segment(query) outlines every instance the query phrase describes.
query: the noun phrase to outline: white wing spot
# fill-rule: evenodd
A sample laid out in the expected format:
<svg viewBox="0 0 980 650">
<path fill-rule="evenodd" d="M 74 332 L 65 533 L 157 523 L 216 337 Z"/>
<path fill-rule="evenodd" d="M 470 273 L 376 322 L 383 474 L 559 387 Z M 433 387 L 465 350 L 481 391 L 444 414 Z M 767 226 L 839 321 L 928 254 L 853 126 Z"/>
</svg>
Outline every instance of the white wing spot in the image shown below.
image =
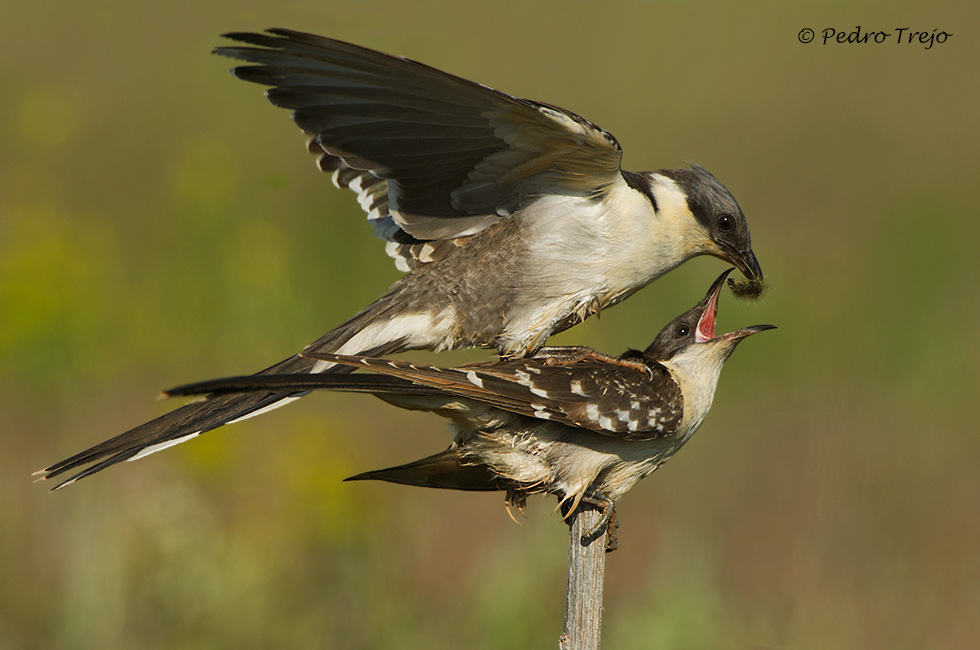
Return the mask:
<svg viewBox="0 0 980 650">
<path fill-rule="evenodd" d="M 647 422 L 647 426 L 652 429 L 663 430 L 664 428 L 662 420 L 656 417 L 654 413 L 650 412 L 652 413 L 648 413 Z"/>
<path fill-rule="evenodd" d="M 581 380 L 572 380 L 570 386 L 571 393 L 576 395 L 583 396 L 587 396 L 582 387 Z"/>
<path fill-rule="evenodd" d="M 586 405 L 586 413 L 587 417 L 594 421 L 599 419 L 599 412 L 598 407 L 595 403 L 591 403 Z"/>
<path fill-rule="evenodd" d="M 420 253 L 417 256 L 418 260 L 424 263 L 433 262 L 432 254 L 435 250 L 435 245 L 434 247 L 431 243 L 427 243 L 422 246 Z"/>
<path fill-rule="evenodd" d="M 534 411 L 534 416 L 540 419 L 548 420 L 552 420 L 552 414 L 546 410 L 547 407 L 541 405 L 535 404 L 531 404 Z"/>
<path fill-rule="evenodd" d="M 481 389 L 484 388 L 483 382 L 481 378 L 473 371 L 467 371 L 466 376 L 469 382 Z"/>
</svg>

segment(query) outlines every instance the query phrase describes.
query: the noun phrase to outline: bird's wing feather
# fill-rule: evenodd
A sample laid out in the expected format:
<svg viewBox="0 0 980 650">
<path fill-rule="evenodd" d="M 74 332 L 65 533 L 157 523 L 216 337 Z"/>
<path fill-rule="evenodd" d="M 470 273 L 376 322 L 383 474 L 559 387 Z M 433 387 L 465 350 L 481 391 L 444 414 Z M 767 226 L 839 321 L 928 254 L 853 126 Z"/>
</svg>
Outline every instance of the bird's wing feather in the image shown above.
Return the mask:
<svg viewBox="0 0 980 650">
<path fill-rule="evenodd" d="M 375 372 L 405 379 L 455 395 L 479 401 L 513 413 L 588 429 L 605 435 L 632 440 L 644 440 L 664 437 L 677 430 L 684 416 L 680 388 L 663 366 L 650 363 L 648 372 L 600 361 L 586 360 L 555 366 L 546 364 L 542 358 L 524 359 L 483 366 L 446 368 L 378 358 L 324 354 L 310 354 L 314 358 L 369 369 Z"/>
<path fill-rule="evenodd" d="M 519 99 L 416 62 L 336 40 L 284 29 L 273 29 L 264 34 L 234 33 L 225 36 L 245 44 L 215 48 L 218 54 L 255 64 L 234 68 L 237 77 L 270 86 L 267 95 L 272 104 L 293 110 L 293 119 L 310 137 L 308 148 L 318 156 L 320 168 L 332 174 L 335 184 L 354 190 L 379 236 L 391 242 L 387 250 L 404 270 L 439 259 L 471 236 L 519 209 L 530 199 L 545 194 L 596 194 L 621 181 L 621 150 L 613 136 L 573 113 L 541 103 Z"/>
</svg>

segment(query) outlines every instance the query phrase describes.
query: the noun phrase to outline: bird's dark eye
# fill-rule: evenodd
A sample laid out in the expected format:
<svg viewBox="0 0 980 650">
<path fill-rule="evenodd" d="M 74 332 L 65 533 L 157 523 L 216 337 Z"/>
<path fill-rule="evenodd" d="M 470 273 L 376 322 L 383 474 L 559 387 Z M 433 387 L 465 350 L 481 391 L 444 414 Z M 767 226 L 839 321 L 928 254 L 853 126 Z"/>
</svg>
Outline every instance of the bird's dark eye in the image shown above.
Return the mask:
<svg viewBox="0 0 980 650">
<path fill-rule="evenodd" d="M 736 222 L 735 218 L 732 214 L 724 213 L 719 216 L 717 223 L 718 229 L 723 232 L 730 232 L 735 229 Z"/>
<path fill-rule="evenodd" d="M 690 333 L 690 327 L 685 324 L 680 324 L 675 327 L 674 333 L 677 338 L 682 338 L 687 337 Z"/>
</svg>

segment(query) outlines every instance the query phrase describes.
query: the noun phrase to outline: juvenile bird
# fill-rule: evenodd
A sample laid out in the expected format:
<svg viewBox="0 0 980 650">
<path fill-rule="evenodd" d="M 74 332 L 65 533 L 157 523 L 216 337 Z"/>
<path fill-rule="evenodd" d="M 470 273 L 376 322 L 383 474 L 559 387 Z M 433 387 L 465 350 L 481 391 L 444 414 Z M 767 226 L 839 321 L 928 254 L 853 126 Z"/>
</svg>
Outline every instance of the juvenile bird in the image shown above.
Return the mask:
<svg viewBox="0 0 980 650">
<path fill-rule="evenodd" d="M 337 186 L 353 190 L 398 268 L 411 272 L 391 286 L 384 296 L 295 355 L 259 374 L 350 372 L 350 366 L 314 356 L 321 353 L 378 356 L 411 349 L 439 350 L 470 346 L 492 347 L 509 359 L 535 353 L 549 337 L 620 301 L 692 257 L 707 254 L 726 260 L 761 287 L 762 271 L 753 252 L 746 218 L 728 190 L 702 167 L 635 173 L 620 169 L 621 150 L 616 138 L 578 115 L 552 105 L 517 98 L 421 64 L 340 41 L 284 29 L 273 29 L 264 34 L 233 33 L 226 36 L 242 44 L 216 48 L 215 53 L 250 63 L 232 70 L 238 78 L 270 86 L 265 94 L 273 104 L 293 110 L 293 119 L 308 136 L 308 147 Z M 123 460 L 134 460 L 230 422 L 244 419 L 297 398 L 295 391 L 220 395 L 186 405 L 39 472 L 46 479 L 87 466 L 55 489 Z"/>
<path fill-rule="evenodd" d="M 400 408 L 429 411 L 450 419 L 456 436 L 448 450 L 404 465 L 360 474 L 347 480 L 374 479 L 419 486 L 467 490 L 506 490 L 508 503 L 522 505 L 528 493 L 555 494 L 569 512 L 582 500 L 603 510 L 601 523 L 584 537 L 590 538 L 611 520 L 616 502 L 633 485 L 669 459 L 699 427 L 711 405 L 722 366 L 740 341 L 773 325 L 758 325 L 715 336 L 718 296 L 728 272 L 723 273 L 697 305 L 669 323 L 644 351 L 631 350 L 616 358 L 586 348 L 546 348 L 526 358 L 448 368 L 360 356 L 311 353 L 315 358 L 369 371 L 373 374 L 265 375 L 220 379 L 183 386 L 166 392 L 170 395 L 225 394 L 256 390 L 293 390 L 330 389 L 371 393 Z"/>
</svg>

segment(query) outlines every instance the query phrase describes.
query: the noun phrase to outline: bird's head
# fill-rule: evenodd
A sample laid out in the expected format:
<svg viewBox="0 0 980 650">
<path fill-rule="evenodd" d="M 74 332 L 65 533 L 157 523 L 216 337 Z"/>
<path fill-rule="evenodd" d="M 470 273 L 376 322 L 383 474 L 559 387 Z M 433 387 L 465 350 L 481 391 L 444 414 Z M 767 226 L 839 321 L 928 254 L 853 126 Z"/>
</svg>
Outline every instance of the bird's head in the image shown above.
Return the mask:
<svg viewBox="0 0 980 650">
<path fill-rule="evenodd" d="M 714 176 L 700 166 L 693 165 L 691 169 L 662 170 L 654 173 L 653 184 L 657 177 L 669 179 L 666 184 L 672 181 L 676 188 L 662 188 L 659 193 L 666 195 L 672 190 L 682 192 L 684 199 L 683 211 L 689 222 L 684 237 L 692 255 L 709 254 L 724 260 L 737 267 L 755 290 L 744 292 L 749 295 L 760 294 L 764 275 L 752 249 L 750 232 L 746 219 L 734 197 Z M 657 200 L 657 188 L 654 184 L 653 195 Z"/>
<path fill-rule="evenodd" d="M 720 367 L 740 342 L 752 334 L 776 327 L 772 325 L 756 325 L 716 336 L 715 328 L 719 295 L 727 277 L 734 269 L 729 269 L 720 275 L 712 285 L 707 294 L 698 304 L 672 321 L 661 330 L 653 342 L 643 353 L 646 360 L 664 363 L 682 364 L 692 370 L 707 371 L 716 366 L 720 373 Z"/>
</svg>

